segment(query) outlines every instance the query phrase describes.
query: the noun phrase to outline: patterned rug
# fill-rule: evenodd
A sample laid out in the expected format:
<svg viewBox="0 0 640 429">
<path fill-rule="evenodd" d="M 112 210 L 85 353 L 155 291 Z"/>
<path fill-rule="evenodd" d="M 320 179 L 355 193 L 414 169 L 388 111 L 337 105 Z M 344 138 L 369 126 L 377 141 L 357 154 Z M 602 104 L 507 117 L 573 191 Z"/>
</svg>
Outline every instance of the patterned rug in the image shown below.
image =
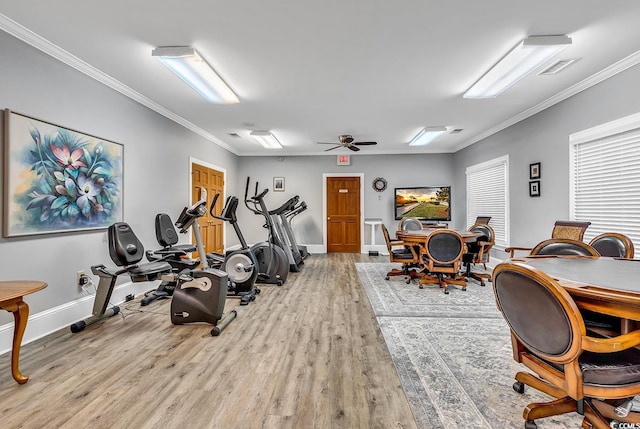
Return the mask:
<svg viewBox="0 0 640 429">
<path fill-rule="evenodd" d="M 419 289 L 415 280 L 407 286 L 402 277 L 392 277 L 389 281 L 384 280 L 385 275 L 394 265 L 386 263 L 357 263 L 356 268 L 371 303 L 415 417 L 419 428 L 491 428 L 495 429 L 524 427 L 522 412 L 527 404 L 537 401 L 546 401 L 552 398 L 528 388 L 522 396 L 512 390 L 515 372 L 525 368 L 513 361 L 508 327 L 496 307 L 491 284 L 481 288 L 478 282 L 470 280 L 466 291 L 451 286 L 448 296 L 436 285 L 425 285 L 425 289 Z M 538 429 L 561 428 L 580 428 L 582 419 L 578 414 L 537 420 Z"/>
</svg>

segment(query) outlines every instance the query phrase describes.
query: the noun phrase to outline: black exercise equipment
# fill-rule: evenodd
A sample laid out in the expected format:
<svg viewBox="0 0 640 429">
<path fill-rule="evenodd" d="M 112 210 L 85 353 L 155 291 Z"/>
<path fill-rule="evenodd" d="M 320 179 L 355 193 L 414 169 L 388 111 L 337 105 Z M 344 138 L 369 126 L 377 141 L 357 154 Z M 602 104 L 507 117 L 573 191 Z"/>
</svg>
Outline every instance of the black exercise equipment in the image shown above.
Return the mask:
<svg viewBox="0 0 640 429">
<path fill-rule="evenodd" d="M 168 214 L 164 213 L 158 213 L 155 219 L 155 229 L 157 241 L 162 247 L 162 249 L 152 251 L 148 250 L 146 253 L 147 260 L 151 262 L 164 261 L 170 264 L 174 272 L 178 273 L 186 269 L 189 270 L 195 269 L 199 263 L 198 259 L 184 258 L 190 253 L 196 251 L 197 247 L 191 244 L 178 244 L 178 235 Z M 176 281 L 171 281 L 163 280 L 157 289 L 147 292 L 141 301 L 141 305 L 145 306 L 154 301 L 172 296 L 176 285 Z"/>
<path fill-rule="evenodd" d="M 241 245 L 240 249 L 229 251 L 223 255 L 208 253 L 206 258 L 209 266 L 216 266 L 228 274 L 229 278 L 229 294 L 241 297 L 241 305 L 245 305 L 254 300 L 256 294 L 260 294 L 260 290 L 255 285 L 258 275 L 258 262 L 252 251 L 249 247 L 239 227 L 237 220 L 237 214 L 238 198 L 234 196 L 228 196 L 220 215 L 214 214 L 214 208 L 220 194 L 216 194 L 210 206 L 209 213 L 215 218 L 227 222 L 232 225 Z"/>
<path fill-rule="evenodd" d="M 107 308 L 118 277 L 124 274 L 128 275 L 132 282 L 146 282 L 156 280 L 165 274 L 171 274 L 172 267 L 169 263 L 162 261 L 139 264 L 144 255 L 144 249 L 142 244 L 138 239 L 129 225 L 123 222 L 118 222 L 108 227 L 108 236 L 109 254 L 113 262 L 122 269 L 117 270 L 109 269 L 103 265 L 96 265 L 91 267 L 92 272 L 100 278 L 96 291 L 93 309 L 91 317 L 75 323 L 70 326 L 71 332 L 75 333 L 100 320 L 117 314 L 120 310 L 118 306 Z"/>
<path fill-rule="evenodd" d="M 282 246 L 278 244 L 274 226 L 265 204 L 264 197 L 269 191 L 265 188 L 262 192 L 258 193 L 258 183 L 256 183 L 255 195 L 251 197 L 247 196 L 250 182 L 250 178 L 248 176 L 245 189 L 245 204 L 249 210 L 255 214 L 262 215 L 265 219 L 265 224 L 262 226 L 268 230 L 268 241 L 254 244 L 251 249 L 257 260 L 259 272 L 257 281 L 260 283 L 275 284 L 279 286 L 285 282 L 289 272 L 288 259 Z"/>
</svg>

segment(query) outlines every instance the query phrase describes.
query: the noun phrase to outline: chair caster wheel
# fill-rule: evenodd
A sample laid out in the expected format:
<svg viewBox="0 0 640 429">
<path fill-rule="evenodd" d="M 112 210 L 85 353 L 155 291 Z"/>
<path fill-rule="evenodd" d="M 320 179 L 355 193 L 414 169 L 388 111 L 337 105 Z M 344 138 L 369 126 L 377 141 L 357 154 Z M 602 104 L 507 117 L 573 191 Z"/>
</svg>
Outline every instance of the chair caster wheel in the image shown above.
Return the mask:
<svg viewBox="0 0 640 429">
<path fill-rule="evenodd" d="M 463 289 L 462 287 L 462 291 L 465 291 L 466 293 L 467 289 L 465 286 Z"/>
<path fill-rule="evenodd" d="M 444 292 L 444 294 L 449 294 L 449 290 L 447 289 L 445 289 Z"/>
<path fill-rule="evenodd" d="M 525 386 L 522 382 L 518 381 L 516 381 L 512 386 L 514 391 L 520 394 L 523 394 L 525 390 Z"/>
<path fill-rule="evenodd" d="M 389 276 L 387 276 L 386 275 L 385 280 L 389 280 Z"/>
<path fill-rule="evenodd" d="M 526 429 L 537 429 L 537 424 L 533 421 L 526 421 L 524 426 L 525 428 Z"/>
<path fill-rule="evenodd" d="M 424 289 L 424 286 L 423 285 L 419 285 L 419 289 Z"/>
<path fill-rule="evenodd" d="M 405 280 L 406 285 L 407 284 L 410 284 L 411 283 L 411 279 L 409 279 Z"/>
</svg>

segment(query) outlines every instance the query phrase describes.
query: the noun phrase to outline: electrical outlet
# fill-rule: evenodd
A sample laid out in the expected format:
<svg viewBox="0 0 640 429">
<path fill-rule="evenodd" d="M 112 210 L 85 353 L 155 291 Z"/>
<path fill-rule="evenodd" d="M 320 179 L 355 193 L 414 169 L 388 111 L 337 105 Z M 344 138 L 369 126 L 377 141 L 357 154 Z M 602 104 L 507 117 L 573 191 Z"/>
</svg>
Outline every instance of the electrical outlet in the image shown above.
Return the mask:
<svg viewBox="0 0 640 429">
<path fill-rule="evenodd" d="M 82 270 L 78 271 L 77 272 L 76 283 L 79 287 L 83 287 L 86 282 L 85 280 L 84 282 L 86 276 L 84 271 Z"/>
</svg>

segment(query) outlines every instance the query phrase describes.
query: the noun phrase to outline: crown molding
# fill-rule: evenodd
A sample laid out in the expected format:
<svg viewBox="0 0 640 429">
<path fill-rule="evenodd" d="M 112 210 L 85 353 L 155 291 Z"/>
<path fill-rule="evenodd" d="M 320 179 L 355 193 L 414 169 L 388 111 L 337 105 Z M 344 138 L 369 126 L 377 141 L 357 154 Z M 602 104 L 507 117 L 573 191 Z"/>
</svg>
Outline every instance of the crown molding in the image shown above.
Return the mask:
<svg viewBox="0 0 640 429">
<path fill-rule="evenodd" d="M 154 111 L 234 154 L 239 155 L 235 149 L 218 138 L 189 121 L 143 95 L 137 92 L 110 76 L 73 55 L 4 15 L 0 13 L 0 29 L 67 65 Z"/>
<path fill-rule="evenodd" d="M 577 94 L 598 84 L 603 81 L 612 77 L 640 63 L 640 52 L 639 50 L 595 74 L 547 99 L 540 103 L 518 114 L 475 136 L 471 139 L 457 146 L 453 152 L 456 152 L 482 140 L 540 112 Z"/>
</svg>

